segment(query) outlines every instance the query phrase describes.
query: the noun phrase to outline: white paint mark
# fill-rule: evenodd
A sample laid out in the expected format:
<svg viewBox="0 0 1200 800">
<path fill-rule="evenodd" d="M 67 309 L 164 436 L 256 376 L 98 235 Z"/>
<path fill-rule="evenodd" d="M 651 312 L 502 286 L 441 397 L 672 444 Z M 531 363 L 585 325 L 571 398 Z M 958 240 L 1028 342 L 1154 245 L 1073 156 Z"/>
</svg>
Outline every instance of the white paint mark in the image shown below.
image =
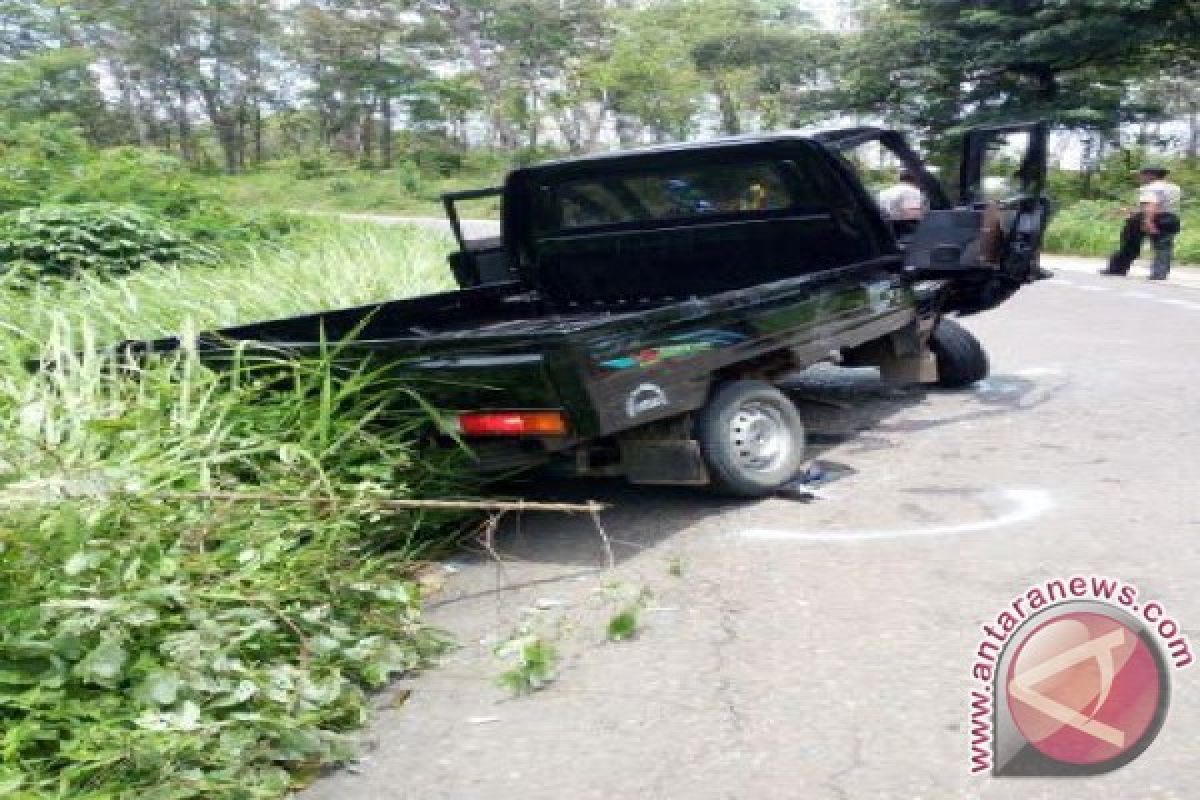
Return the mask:
<svg viewBox="0 0 1200 800">
<path fill-rule="evenodd" d="M 1096 292 L 1108 292 L 1113 290 L 1109 287 L 1084 285 L 1079 285 L 1075 288 L 1085 291 Z"/>
<path fill-rule="evenodd" d="M 1150 293 L 1142 291 L 1127 290 L 1121 293 L 1125 296 L 1138 299 L 1155 299 L 1155 296 Z"/>
<path fill-rule="evenodd" d="M 1044 514 L 1054 506 L 1049 492 L 1041 489 L 1007 489 L 982 494 L 982 499 L 989 504 L 1007 508 L 996 516 L 971 522 L 911 529 L 840 531 L 804 531 L 763 528 L 752 528 L 739 532 L 742 537 L 760 540 L 781 540 L 807 542 L 840 542 L 884 540 L 911 537 L 963 535 L 984 532 L 1027 522 Z"/>
<path fill-rule="evenodd" d="M 1025 368 L 1015 371 L 1015 375 L 1023 377 L 1054 376 L 1062 374 L 1062 370 L 1055 367 L 1043 367 L 1031 367 Z"/>
<path fill-rule="evenodd" d="M 1044 282 L 1046 283 L 1058 285 L 1074 286 L 1075 284 L 1071 281 L 1059 278 L 1054 278 L 1048 279 Z"/>
</svg>

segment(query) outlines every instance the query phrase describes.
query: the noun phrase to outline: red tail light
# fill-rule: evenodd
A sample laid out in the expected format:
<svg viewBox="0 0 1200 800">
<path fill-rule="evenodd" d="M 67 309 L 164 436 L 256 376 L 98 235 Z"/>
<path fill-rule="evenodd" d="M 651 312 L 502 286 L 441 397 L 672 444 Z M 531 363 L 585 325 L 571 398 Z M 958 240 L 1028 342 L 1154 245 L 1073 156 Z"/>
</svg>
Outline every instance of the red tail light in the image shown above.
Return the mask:
<svg viewBox="0 0 1200 800">
<path fill-rule="evenodd" d="M 469 412 L 458 414 L 456 429 L 465 436 L 560 436 L 567 433 L 567 425 L 565 417 L 561 411 L 489 411 L 485 412 Z"/>
</svg>

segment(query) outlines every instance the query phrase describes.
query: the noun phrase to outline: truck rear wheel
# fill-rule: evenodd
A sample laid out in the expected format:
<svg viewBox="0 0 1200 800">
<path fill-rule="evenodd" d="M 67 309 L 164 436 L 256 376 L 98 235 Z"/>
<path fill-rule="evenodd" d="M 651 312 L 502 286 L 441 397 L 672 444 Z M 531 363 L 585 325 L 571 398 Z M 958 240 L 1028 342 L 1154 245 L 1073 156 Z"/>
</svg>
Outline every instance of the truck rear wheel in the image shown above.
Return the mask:
<svg viewBox="0 0 1200 800">
<path fill-rule="evenodd" d="M 794 478 L 802 463 L 805 440 L 804 426 L 793 403 L 778 389 L 762 381 L 740 380 L 721 385 L 698 415 L 696 433 L 704 460 L 709 470 L 713 490 L 746 498 L 767 495 Z"/>
<path fill-rule="evenodd" d="M 929 346 L 936 359 L 938 379 L 936 385 L 946 388 L 963 388 L 987 377 L 990 368 L 987 356 L 980 342 L 965 328 L 952 319 L 941 318 L 931 336 Z"/>
</svg>

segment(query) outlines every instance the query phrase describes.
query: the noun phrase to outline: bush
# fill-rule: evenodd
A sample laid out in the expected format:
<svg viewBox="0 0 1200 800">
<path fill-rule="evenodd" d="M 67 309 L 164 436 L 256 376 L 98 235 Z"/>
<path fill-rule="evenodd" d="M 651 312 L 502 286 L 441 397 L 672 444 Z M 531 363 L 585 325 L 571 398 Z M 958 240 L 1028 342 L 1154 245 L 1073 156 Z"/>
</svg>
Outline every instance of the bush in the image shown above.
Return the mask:
<svg viewBox="0 0 1200 800">
<path fill-rule="evenodd" d="M 116 279 L 45 282 L 19 292 L 0 286 L 0 626 L 0 797 L 92 800 L 275 800 L 352 752 L 347 731 L 361 725 L 371 711 L 370 691 L 440 650 L 442 637 L 422 624 L 414 562 L 433 557 L 456 535 L 460 518 L 443 512 L 381 513 L 379 497 L 434 498 L 466 492 L 452 452 L 443 457 L 416 448 L 429 429 L 427 416 L 388 413 L 402 388 L 384 372 L 334 370 L 332 354 L 301 363 L 215 374 L 189 354 L 159 362 L 119 366 L 97 354 L 101 344 L 371 302 L 447 286 L 446 237 L 430 230 L 323 222 L 324 234 L 291 251 L 261 249 L 210 267 L 150 267 Z M 32 373 L 25 362 L 38 356 L 55 368 Z M 186 493 L 239 493 L 240 503 Z M 295 501 L 246 501 L 251 493 Z"/>
<path fill-rule="evenodd" d="M 1048 228 L 1044 248 L 1046 252 L 1102 257 L 1108 255 L 1117 248 L 1123 216 L 1120 212 L 1122 206 L 1110 201 L 1081 201 L 1068 208 L 1061 210 L 1054 215 Z M 1182 219 L 1183 230 L 1175 240 L 1175 262 L 1185 264 L 1200 264 L 1200 213 L 1187 209 L 1186 204 Z"/>
<path fill-rule="evenodd" d="M 365 374 L 339 382 L 327 361 L 290 367 L 293 389 L 277 390 L 248 373 L 230 382 L 189 361 L 123 376 L 62 350 L 56 373 L 29 377 L 12 372 L 0 388 L 0 441 L 6 448 L 5 477 L 24 479 L 6 490 L 0 517 L 6 536 L 0 555 L 0 700 L 7 736 L 0 762 L 0 794 L 36 798 L 280 798 L 296 785 L 288 769 L 305 774 L 352 756 L 354 743 L 344 732 L 362 725 L 368 711 L 367 690 L 382 687 L 392 675 L 419 667 L 440 648 L 440 637 L 419 623 L 421 597 L 409 564 L 433 554 L 447 514 L 379 513 L 373 498 L 441 495 L 450 489 L 444 474 L 414 452 L 422 419 L 378 425 L 378 410 L 396 389 Z M 181 491 L 295 497 L 295 502 L 194 501 Z M 53 495 L 84 487 L 72 500 Z"/>
<path fill-rule="evenodd" d="M 412 134 L 400 137 L 400 156 L 412 162 L 424 173 L 439 176 L 447 176 L 462 170 L 466 156 L 461 145 L 443 136 L 432 134 Z"/>
<path fill-rule="evenodd" d="M 200 185 L 179 159 L 154 150 L 122 146 L 99 152 L 78 167 L 69 179 L 64 180 L 49 193 L 48 201 L 60 203 L 135 203 L 165 216 L 178 219 L 206 211 L 221 204 L 218 194 Z"/>
<path fill-rule="evenodd" d="M 156 338 L 190 330 L 208 330 L 258 320 L 285 317 L 325 309 L 350 307 L 451 288 L 454 282 L 444 259 L 453 241 L 440 232 L 400 225 L 390 226 L 312 219 L 312 230 L 300 234 L 285 248 L 257 248 L 223 255 L 217 263 L 200 266 L 155 266 L 113 278 L 86 274 L 75 280 L 46 282 L 17 293 L 0 290 L 0 345 L 18 338 L 25 343 L 22 357 L 36 358 L 38 344 L 62 329 L 79 332 L 86 327 L 99 343 L 134 338 Z M 82 350 L 90 346 L 82 338 L 75 338 L 70 346 Z"/>
<path fill-rule="evenodd" d="M 425 182 L 418 166 L 412 162 L 405 161 L 397 164 L 393 174 L 395 179 L 403 191 L 419 196 L 423 191 Z"/>
<path fill-rule="evenodd" d="M 213 256 L 211 251 L 193 242 L 191 238 L 157 215 L 135 206 L 106 203 L 90 203 L 74 205 L 46 205 L 0 214 L 0 261 L 8 274 L 19 273 L 23 279 L 51 276 L 71 277 L 84 273 L 107 275 L 124 273 L 144 266 L 203 261 Z"/>
<path fill-rule="evenodd" d="M 60 205 L 117 204 L 127 207 L 135 204 L 171 221 L 177 230 L 200 242 L 220 247 L 274 240 L 292 232 L 302 223 L 279 213 L 232 211 L 214 188 L 202 182 L 178 159 L 155 150 L 122 146 L 94 154 L 54 181 L 41 199 L 27 198 L 30 202 L 47 202 Z"/>
<path fill-rule="evenodd" d="M 294 174 L 297 179 L 304 180 L 316 179 L 324 176 L 327 172 L 325 162 L 319 157 L 303 157 L 295 160 L 294 170 Z"/>
<path fill-rule="evenodd" d="M 0 119 L 0 212 L 28 206 L 44 201 L 49 188 L 68 178 L 71 171 L 86 159 L 87 145 L 69 118 L 56 115 L 41 120 L 25 122 L 11 122 Z"/>
</svg>

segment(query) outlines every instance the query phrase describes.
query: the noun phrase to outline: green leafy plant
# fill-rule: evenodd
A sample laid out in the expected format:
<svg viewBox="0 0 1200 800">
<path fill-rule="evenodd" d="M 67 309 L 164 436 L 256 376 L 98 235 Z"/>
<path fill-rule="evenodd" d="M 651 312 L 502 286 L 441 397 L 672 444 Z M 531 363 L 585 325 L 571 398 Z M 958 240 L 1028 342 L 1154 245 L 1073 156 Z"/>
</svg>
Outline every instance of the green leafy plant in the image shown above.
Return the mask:
<svg viewBox="0 0 1200 800">
<path fill-rule="evenodd" d="M 630 606 L 617 613 L 609 621 L 606 632 L 607 638 L 611 641 L 625 641 L 635 637 L 639 628 L 640 606 Z"/>
<path fill-rule="evenodd" d="M 203 212 L 222 205 L 219 194 L 201 183 L 178 159 L 155 150 L 132 147 L 117 147 L 88 153 L 72 171 L 69 177 L 52 186 L 44 202 L 63 204 L 78 204 L 102 202 L 122 204 L 135 204 L 168 218 L 179 219 Z"/>
<path fill-rule="evenodd" d="M 610 618 L 606 628 L 606 636 L 608 640 L 616 642 L 630 640 L 636 637 L 640 629 L 641 614 L 652 595 L 650 591 L 644 587 L 636 590 L 625 584 L 616 584 L 605 589 L 612 596 L 618 598 L 626 596 L 632 591 L 636 591 L 635 595 L 631 600 L 627 600 L 622 608 Z"/>
<path fill-rule="evenodd" d="M 100 203 L 74 205 L 46 205 L 0 214 L 0 262 L 10 268 L 16 264 L 25 277 L 72 277 L 83 273 L 113 275 L 152 265 L 198 262 L 213 258 L 213 253 L 192 241 L 189 237 L 155 214 L 135 206 Z"/>
<path fill-rule="evenodd" d="M 444 285 L 443 238 L 420 230 L 329 224 L 295 242 L 298 250 L 255 253 L 223 265 L 155 265 L 121 277 L 44 282 L 19 290 L 0 288 L 0 592 L 0 797 L 93 799 L 130 798 L 276 799 L 353 752 L 348 733 L 367 719 L 369 690 L 437 655 L 446 644 L 442 635 L 422 625 L 414 562 L 434 558 L 456 539 L 462 519 L 446 512 L 384 513 L 379 497 L 435 497 L 461 493 L 455 455 L 417 454 L 427 418 L 388 411 L 407 390 L 366 369 L 334 369 L 338 349 L 301 364 L 268 363 L 215 373 L 188 354 L 133 364 L 99 355 L 112 342 L 377 300 Z M 31 372 L 26 359 L 39 357 L 54 368 Z"/>
<path fill-rule="evenodd" d="M 297 159 L 294 163 L 293 173 L 297 179 L 304 180 L 310 180 L 322 177 L 326 174 L 326 166 L 323 160 L 319 157 L 303 157 Z"/>
<path fill-rule="evenodd" d="M 550 642 L 535 633 L 522 632 L 498 645 L 494 650 L 495 655 L 513 665 L 497 678 L 497 684 L 516 695 L 527 694 L 544 688 L 553 681 L 560 658 L 557 648 Z"/>
<path fill-rule="evenodd" d="M 219 376 L 185 356 L 128 370 L 61 348 L 53 370 L 21 379 L 11 372 L 0 393 L 0 430 L 8 486 L 0 510 L 0 660 L 1 780 L 32 797 L 117 797 L 148 792 L 178 798 L 279 798 L 293 783 L 293 774 L 345 759 L 353 750 L 344 732 L 361 724 L 366 714 L 365 690 L 383 685 L 394 674 L 419 667 L 442 647 L 442 638 L 419 624 L 420 593 L 405 565 L 436 553 L 456 531 L 451 514 L 381 513 L 374 501 L 383 496 L 437 496 L 454 489 L 453 472 L 414 452 L 423 420 L 385 414 L 397 388 L 365 370 L 334 374 L 335 351 L 314 362 L 247 367 Z M 531 683 L 542 673 L 532 650 L 527 657 Z M 83 481 L 90 488 L 64 500 L 61 493 Z"/>
</svg>

